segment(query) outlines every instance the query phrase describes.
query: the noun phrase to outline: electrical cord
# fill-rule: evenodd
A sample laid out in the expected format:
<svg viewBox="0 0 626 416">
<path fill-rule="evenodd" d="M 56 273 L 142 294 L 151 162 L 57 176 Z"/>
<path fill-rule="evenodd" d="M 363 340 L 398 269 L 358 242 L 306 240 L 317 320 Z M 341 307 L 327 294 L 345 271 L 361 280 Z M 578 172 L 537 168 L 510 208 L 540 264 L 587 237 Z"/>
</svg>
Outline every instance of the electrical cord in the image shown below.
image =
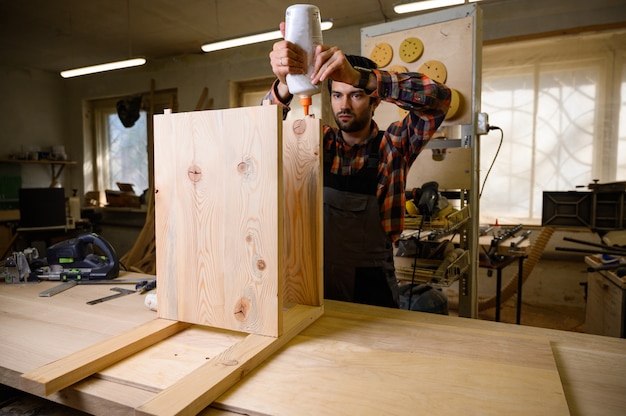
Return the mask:
<svg viewBox="0 0 626 416">
<path fill-rule="evenodd" d="M 500 151 L 503 141 L 503 131 L 500 127 L 494 126 L 489 126 L 488 129 L 489 131 L 494 130 L 499 130 L 500 132 L 500 140 L 497 149 L 490 166 L 486 173 L 479 195 L 479 200 L 482 195 L 488 177 L 494 165 Z"/>
</svg>

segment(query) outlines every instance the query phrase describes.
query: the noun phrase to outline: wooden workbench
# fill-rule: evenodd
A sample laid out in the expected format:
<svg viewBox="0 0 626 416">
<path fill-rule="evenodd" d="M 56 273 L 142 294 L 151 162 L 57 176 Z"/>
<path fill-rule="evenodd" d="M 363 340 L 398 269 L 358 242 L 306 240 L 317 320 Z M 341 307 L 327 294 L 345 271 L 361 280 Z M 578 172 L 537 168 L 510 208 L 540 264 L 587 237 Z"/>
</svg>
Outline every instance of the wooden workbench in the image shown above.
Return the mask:
<svg viewBox="0 0 626 416">
<path fill-rule="evenodd" d="M 452 414 L 531 414 L 622 415 L 626 405 L 626 340 L 461 318 L 326 301 L 324 315 L 215 402 L 214 406 L 244 413 L 287 415 L 302 414 Z M 36 284 L 18 285 L 0 284 L 0 383 L 18 388 L 23 386 L 21 374 L 155 318 L 156 314 L 145 307 L 143 295 L 133 294 L 96 305 L 86 305 L 86 301 L 110 294 L 110 285 L 80 285 L 49 298 L 38 297 L 38 293 L 57 284 L 51 281 Z M 237 333 L 194 326 L 48 398 L 93 414 L 128 415 L 162 389 L 170 385 L 245 335 Z M 203 414 L 222 414 L 216 409 L 207 409 Z M 141 277 L 133 273 L 123 277 Z"/>
</svg>

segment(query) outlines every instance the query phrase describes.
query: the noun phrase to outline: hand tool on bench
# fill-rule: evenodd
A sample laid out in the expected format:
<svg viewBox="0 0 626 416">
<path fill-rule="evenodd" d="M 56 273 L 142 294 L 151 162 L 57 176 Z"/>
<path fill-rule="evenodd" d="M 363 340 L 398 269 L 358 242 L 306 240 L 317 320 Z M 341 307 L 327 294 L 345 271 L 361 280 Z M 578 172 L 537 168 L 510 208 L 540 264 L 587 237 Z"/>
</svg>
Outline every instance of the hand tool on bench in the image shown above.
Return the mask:
<svg viewBox="0 0 626 416">
<path fill-rule="evenodd" d="M 156 288 L 156 279 L 151 279 L 153 280 L 143 280 L 137 283 L 135 287 L 135 290 L 140 292 L 138 293 L 142 294 L 145 293 Z"/>
<path fill-rule="evenodd" d="M 57 286 L 45 290 L 39 293 L 39 297 L 50 297 L 69 289 L 77 285 L 93 285 L 116 284 L 114 285 L 123 284 L 132 284 L 136 285 L 143 284 L 153 284 L 156 288 L 156 278 L 147 279 L 143 278 L 139 279 L 121 279 L 90 280 L 69 280 Z"/>
<path fill-rule="evenodd" d="M 517 248 L 523 241 L 529 237 L 532 231 L 531 230 L 527 230 L 519 236 L 515 237 L 513 238 L 515 238 L 513 242 L 511 242 L 511 248 Z"/>
<path fill-rule="evenodd" d="M 508 228 L 501 232 L 496 235 L 491 241 L 489 249 L 485 250 L 488 258 L 495 261 L 499 261 L 502 256 L 498 254 L 498 248 L 502 242 L 510 238 L 516 237 L 514 235 L 524 227 L 520 224 L 515 226 Z"/>
<path fill-rule="evenodd" d="M 124 296 L 135 293 L 137 292 L 134 290 L 127 289 L 116 287 L 110 289 L 113 291 L 119 292 L 119 293 L 101 298 L 86 302 L 87 304 L 92 305 L 110 300 L 123 296 Z"/>
</svg>

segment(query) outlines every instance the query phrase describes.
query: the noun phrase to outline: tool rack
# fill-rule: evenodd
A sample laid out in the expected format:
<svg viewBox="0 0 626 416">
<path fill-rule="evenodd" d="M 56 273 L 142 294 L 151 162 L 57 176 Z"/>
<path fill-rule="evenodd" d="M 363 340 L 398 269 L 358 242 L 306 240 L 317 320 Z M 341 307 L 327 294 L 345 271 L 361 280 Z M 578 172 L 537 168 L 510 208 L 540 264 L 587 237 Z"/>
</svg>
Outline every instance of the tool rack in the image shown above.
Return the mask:
<svg viewBox="0 0 626 416">
<path fill-rule="evenodd" d="M 426 259 L 411 257 L 396 257 L 396 273 L 399 280 L 428 284 L 447 287 L 460 279 L 468 272 L 471 262 L 469 251 L 466 250 L 444 269 L 440 269 L 443 260 Z M 423 243 L 429 242 L 429 233 L 450 235 L 462 229 L 470 219 L 470 212 L 469 205 L 448 215 L 442 220 L 426 223 L 426 231 L 419 240 Z M 404 220 L 407 229 L 414 229 L 413 224 L 421 224 L 421 216 L 414 216 Z M 405 234 L 407 239 L 415 238 L 416 230 Z M 438 244 L 438 241 L 432 241 L 433 244 Z"/>
<path fill-rule="evenodd" d="M 418 187 L 429 181 L 437 181 L 440 190 L 460 191 L 461 196 L 459 210 L 467 209 L 471 211 L 468 220 L 459 226 L 460 246 L 467 251 L 466 265 L 438 278 L 447 283 L 454 279 L 459 279 L 459 315 L 465 317 L 477 317 L 477 299 L 479 207 L 479 129 L 478 122 L 480 113 L 482 38 L 482 11 L 476 4 L 470 4 L 363 28 L 361 34 L 361 54 L 367 57 L 382 57 L 381 69 L 402 72 L 407 69 L 411 72 L 422 72 L 445 84 L 453 90 L 451 110 L 434 138 L 413 164 L 407 179 L 407 189 Z M 406 114 L 393 104 L 383 102 L 376 111 L 375 118 L 379 126 L 386 126 Z M 424 51 L 412 54 L 407 52 L 406 47 L 419 42 L 414 39 L 421 41 Z M 431 63 L 443 64 L 444 69 Z"/>
</svg>

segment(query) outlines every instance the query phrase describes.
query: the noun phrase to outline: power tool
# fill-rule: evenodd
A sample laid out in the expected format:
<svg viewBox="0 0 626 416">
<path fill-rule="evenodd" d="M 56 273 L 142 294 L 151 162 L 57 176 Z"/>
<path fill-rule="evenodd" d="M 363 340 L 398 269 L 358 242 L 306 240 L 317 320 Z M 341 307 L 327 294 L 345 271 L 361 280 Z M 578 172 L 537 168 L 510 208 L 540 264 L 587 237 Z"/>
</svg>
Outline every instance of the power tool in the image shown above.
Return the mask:
<svg viewBox="0 0 626 416">
<path fill-rule="evenodd" d="M 38 277 L 50 280 L 82 280 L 113 279 L 119 276 L 120 265 L 114 249 L 104 238 L 94 233 L 85 233 L 74 238 L 54 244 L 47 249 L 47 257 L 48 271 Z M 99 249 L 100 253 L 96 254 L 95 249 Z"/>
</svg>

